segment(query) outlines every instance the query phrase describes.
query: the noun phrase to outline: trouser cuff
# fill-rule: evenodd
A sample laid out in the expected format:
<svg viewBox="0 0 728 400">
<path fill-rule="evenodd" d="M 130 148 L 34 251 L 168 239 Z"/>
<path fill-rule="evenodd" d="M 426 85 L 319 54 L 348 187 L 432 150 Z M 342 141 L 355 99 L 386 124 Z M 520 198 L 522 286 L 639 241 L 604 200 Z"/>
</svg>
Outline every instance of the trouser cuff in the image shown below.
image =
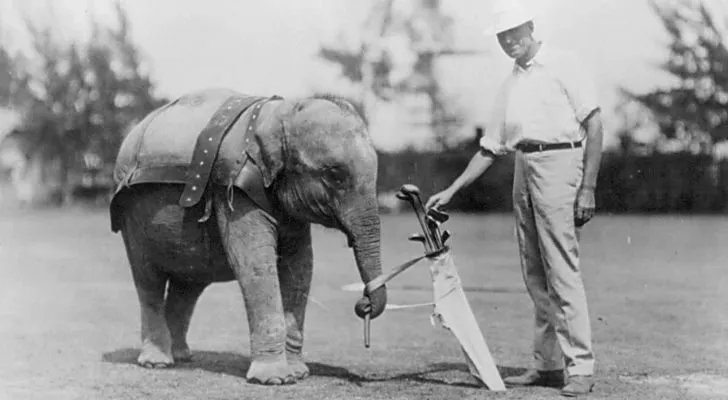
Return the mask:
<svg viewBox="0 0 728 400">
<path fill-rule="evenodd" d="M 591 364 L 584 364 L 582 365 L 577 365 L 567 368 L 567 372 L 569 376 L 592 376 L 594 373 L 594 366 Z"/>
<path fill-rule="evenodd" d="M 535 368 L 540 371 L 545 371 L 562 370 L 564 369 L 564 365 L 563 361 L 537 361 L 535 364 Z"/>
</svg>

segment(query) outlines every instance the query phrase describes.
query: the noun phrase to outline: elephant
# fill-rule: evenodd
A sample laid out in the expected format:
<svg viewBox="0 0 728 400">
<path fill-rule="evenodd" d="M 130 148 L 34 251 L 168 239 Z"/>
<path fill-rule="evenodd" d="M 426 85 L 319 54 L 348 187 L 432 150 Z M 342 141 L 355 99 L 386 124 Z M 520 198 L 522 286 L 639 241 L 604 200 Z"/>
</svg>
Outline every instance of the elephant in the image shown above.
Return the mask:
<svg viewBox="0 0 728 400">
<path fill-rule="evenodd" d="M 196 126 L 184 118 L 211 117 L 211 111 L 234 91 L 209 90 L 195 93 L 155 110 L 130 130 L 121 145 L 114 172 L 117 188 L 110 206 L 112 230 L 121 232 L 139 302 L 141 319 L 141 349 L 137 363 L 148 368 L 166 367 L 192 358 L 186 338 L 195 305 L 204 290 L 212 283 L 236 280 L 242 292 L 249 328 L 251 361 L 245 378 L 252 383 L 275 385 L 292 383 L 309 375 L 309 370 L 302 357 L 305 313 L 313 274 L 312 223 L 343 232 L 351 249 L 362 281 L 366 284 L 381 274 L 380 220 L 376 193 L 378 161 L 377 155 L 364 120 L 349 101 L 333 96 L 314 96 L 285 99 L 276 97 L 260 102 L 256 121 L 252 121 L 248 110 L 237 120 L 221 144 L 215 166 L 201 202 L 191 207 L 184 207 L 178 202 L 185 189 L 184 179 L 169 179 L 152 175 L 140 180 L 128 166 L 129 155 L 136 150 L 135 159 L 147 156 L 152 160 L 177 160 L 186 158 L 168 154 Z M 260 182 L 259 193 L 220 179 L 218 170 L 235 150 L 236 127 L 247 121 L 256 128 L 253 137 L 260 155 L 254 165 Z M 387 289 L 383 286 L 370 293 L 366 291 L 354 308 L 358 316 L 375 318 L 383 313 L 387 302 Z M 145 128 L 147 153 L 141 152 L 139 142 Z M 154 148 L 155 134 L 164 144 Z M 268 208 L 262 205 L 260 198 L 269 200 Z M 216 106 L 205 108 L 211 101 Z"/>
</svg>

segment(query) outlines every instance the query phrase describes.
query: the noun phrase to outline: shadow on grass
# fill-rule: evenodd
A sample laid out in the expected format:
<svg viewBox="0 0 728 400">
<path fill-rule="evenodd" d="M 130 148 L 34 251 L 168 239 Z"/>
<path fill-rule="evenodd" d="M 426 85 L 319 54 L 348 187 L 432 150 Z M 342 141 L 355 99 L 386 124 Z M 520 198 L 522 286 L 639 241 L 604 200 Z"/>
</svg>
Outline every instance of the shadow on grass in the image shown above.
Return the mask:
<svg viewBox="0 0 728 400">
<path fill-rule="evenodd" d="M 364 381 L 369 382 L 402 381 L 411 381 L 429 384 L 436 384 L 461 387 L 466 388 L 481 388 L 485 385 L 470 374 L 467 364 L 463 363 L 454 363 L 445 362 L 439 363 L 429 364 L 426 370 L 401 374 L 373 379 L 364 379 Z M 503 366 L 496 366 L 502 378 L 510 376 L 519 375 L 525 372 L 526 368 L 518 368 Z M 454 372 L 458 374 L 451 374 Z"/>
<path fill-rule="evenodd" d="M 201 351 L 193 351 L 192 360 L 182 362 L 178 362 L 171 368 L 177 370 L 186 370 L 199 369 L 214 373 L 230 375 L 244 378 L 250 364 L 250 358 L 235 353 L 227 352 Z M 129 348 L 125 348 L 102 354 L 102 361 L 110 363 L 137 365 L 137 358 L 139 354 L 139 349 Z"/>
<path fill-rule="evenodd" d="M 376 376 L 364 376 L 354 373 L 343 367 L 314 362 L 307 362 L 311 376 L 334 378 L 344 380 L 359 387 L 365 383 L 403 381 L 410 381 L 429 384 L 436 384 L 469 388 L 479 388 L 483 386 L 478 380 L 471 376 L 466 363 L 438 363 L 430 364 L 422 370 L 392 375 Z M 228 352 L 202 351 L 193 351 L 192 361 L 177 363 L 173 368 L 177 370 L 190 370 L 199 369 L 213 373 L 229 375 L 244 378 L 250 364 L 250 358 L 236 353 Z M 136 360 L 139 354 L 139 349 L 124 348 L 103 354 L 102 361 L 110 363 L 136 365 Z M 510 376 L 522 374 L 527 369 L 502 366 L 498 366 L 498 370 L 503 378 Z"/>
</svg>

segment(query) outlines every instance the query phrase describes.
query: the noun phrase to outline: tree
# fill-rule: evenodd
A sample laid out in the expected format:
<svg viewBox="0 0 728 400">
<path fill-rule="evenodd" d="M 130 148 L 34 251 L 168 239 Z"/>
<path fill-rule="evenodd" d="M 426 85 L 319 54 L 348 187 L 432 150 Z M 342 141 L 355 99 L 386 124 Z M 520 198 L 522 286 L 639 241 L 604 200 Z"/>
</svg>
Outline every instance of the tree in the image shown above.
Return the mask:
<svg viewBox="0 0 728 400">
<path fill-rule="evenodd" d="M 25 26 L 31 39 L 31 51 L 12 57 L 6 49 L 10 47 L 0 43 L 0 100 L 5 99 L 22 113 L 23 130 L 37 132 L 57 138 L 67 168 L 74 172 L 97 169 L 112 165 L 125 132 L 133 123 L 164 102 L 155 96 L 149 73 L 145 71 L 140 51 L 131 39 L 129 19 L 118 0 L 115 4 L 115 24 L 105 25 L 91 17 L 89 21 L 92 33 L 87 43 L 76 40 L 60 41 L 56 27 L 37 25 L 26 19 Z"/>
<path fill-rule="evenodd" d="M 670 36 L 669 57 L 661 67 L 676 78 L 679 83 L 676 87 L 665 88 L 642 94 L 636 94 L 625 91 L 626 95 L 638 101 L 652 111 L 665 137 L 674 140 L 683 142 L 686 148 L 697 152 L 706 153 L 710 151 L 714 143 L 728 139 L 728 50 L 722 33 L 717 23 L 717 18 L 725 18 L 711 11 L 705 1 L 693 0 L 651 0 L 650 4 Z"/>
<path fill-rule="evenodd" d="M 4 32 L 0 31 L 0 107 L 13 108 L 26 103 L 28 99 L 28 83 L 24 72 L 27 66 L 23 55 L 16 52 L 12 52 L 3 44 L 6 39 Z"/>
<path fill-rule="evenodd" d="M 424 95 L 429 103 L 427 122 L 440 144 L 444 145 L 451 129 L 462 121 L 461 114 L 443 94 L 436 68 L 437 58 L 461 54 L 471 54 L 472 52 L 455 49 L 452 36 L 452 18 L 444 14 L 439 0 L 409 0 L 410 9 L 395 6 L 395 0 L 378 0 L 372 5 L 361 29 L 361 39 L 357 46 L 350 47 L 340 44 L 320 47 L 319 56 L 325 60 L 339 65 L 342 76 L 361 87 L 361 102 L 366 113 L 371 112 L 377 102 L 388 102 L 397 96 L 414 95 Z"/>
<path fill-rule="evenodd" d="M 15 82 L 13 78 L 15 74 L 15 63 L 13 58 L 4 47 L 0 47 L 0 106 L 9 106 L 13 97 L 13 92 L 15 92 Z"/>
</svg>

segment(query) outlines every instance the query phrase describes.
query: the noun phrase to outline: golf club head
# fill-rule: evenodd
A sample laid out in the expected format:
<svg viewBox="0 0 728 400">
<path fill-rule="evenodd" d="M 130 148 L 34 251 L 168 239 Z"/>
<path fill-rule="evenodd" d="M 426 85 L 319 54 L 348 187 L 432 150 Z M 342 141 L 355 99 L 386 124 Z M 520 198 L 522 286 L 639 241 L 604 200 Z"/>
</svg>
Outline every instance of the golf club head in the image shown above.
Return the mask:
<svg viewBox="0 0 728 400">
<path fill-rule="evenodd" d="M 440 223 L 443 223 L 449 220 L 449 215 L 443 211 L 436 208 L 430 208 L 427 212 L 428 216 Z"/>
<path fill-rule="evenodd" d="M 442 241 L 443 245 L 447 243 L 447 240 L 451 237 L 451 233 L 447 230 L 445 230 L 442 234 Z"/>
<path fill-rule="evenodd" d="M 410 184 L 403 184 L 397 194 L 398 198 L 408 201 L 414 210 L 423 232 L 422 238 L 424 239 L 423 243 L 427 253 L 431 253 L 442 247 L 439 241 L 439 234 L 437 233 L 437 223 L 433 221 L 429 221 L 429 218 L 427 217 L 425 208 L 420 196 L 420 191 L 417 186 Z"/>
<path fill-rule="evenodd" d="M 407 200 L 416 208 L 420 211 L 425 212 L 424 207 L 422 202 L 419 188 L 417 186 L 410 184 L 404 184 L 400 189 L 397 195 L 398 198 Z"/>
<path fill-rule="evenodd" d="M 417 233 L 416 233 L 409 236 L 408 240 L 418 242 L 424 243 L 426 240 L 423 234 Z"/>
<path fill-rule="evenodd" d="M 411 184 L 403 184 L 400 189 L 400 193 L 401 193 L 414 196 L 419 196 L 420 192 L 419 188 L 415 185 Z"/>
<path fill-rule="evenodd" d="M 439 227 L 441 224 L 441 222 L 434 218 L 430 215 L 428 214 L 426 217 L 427 223 L 428 221 L 428 226 L 435 228 Z"/>
</svg>

